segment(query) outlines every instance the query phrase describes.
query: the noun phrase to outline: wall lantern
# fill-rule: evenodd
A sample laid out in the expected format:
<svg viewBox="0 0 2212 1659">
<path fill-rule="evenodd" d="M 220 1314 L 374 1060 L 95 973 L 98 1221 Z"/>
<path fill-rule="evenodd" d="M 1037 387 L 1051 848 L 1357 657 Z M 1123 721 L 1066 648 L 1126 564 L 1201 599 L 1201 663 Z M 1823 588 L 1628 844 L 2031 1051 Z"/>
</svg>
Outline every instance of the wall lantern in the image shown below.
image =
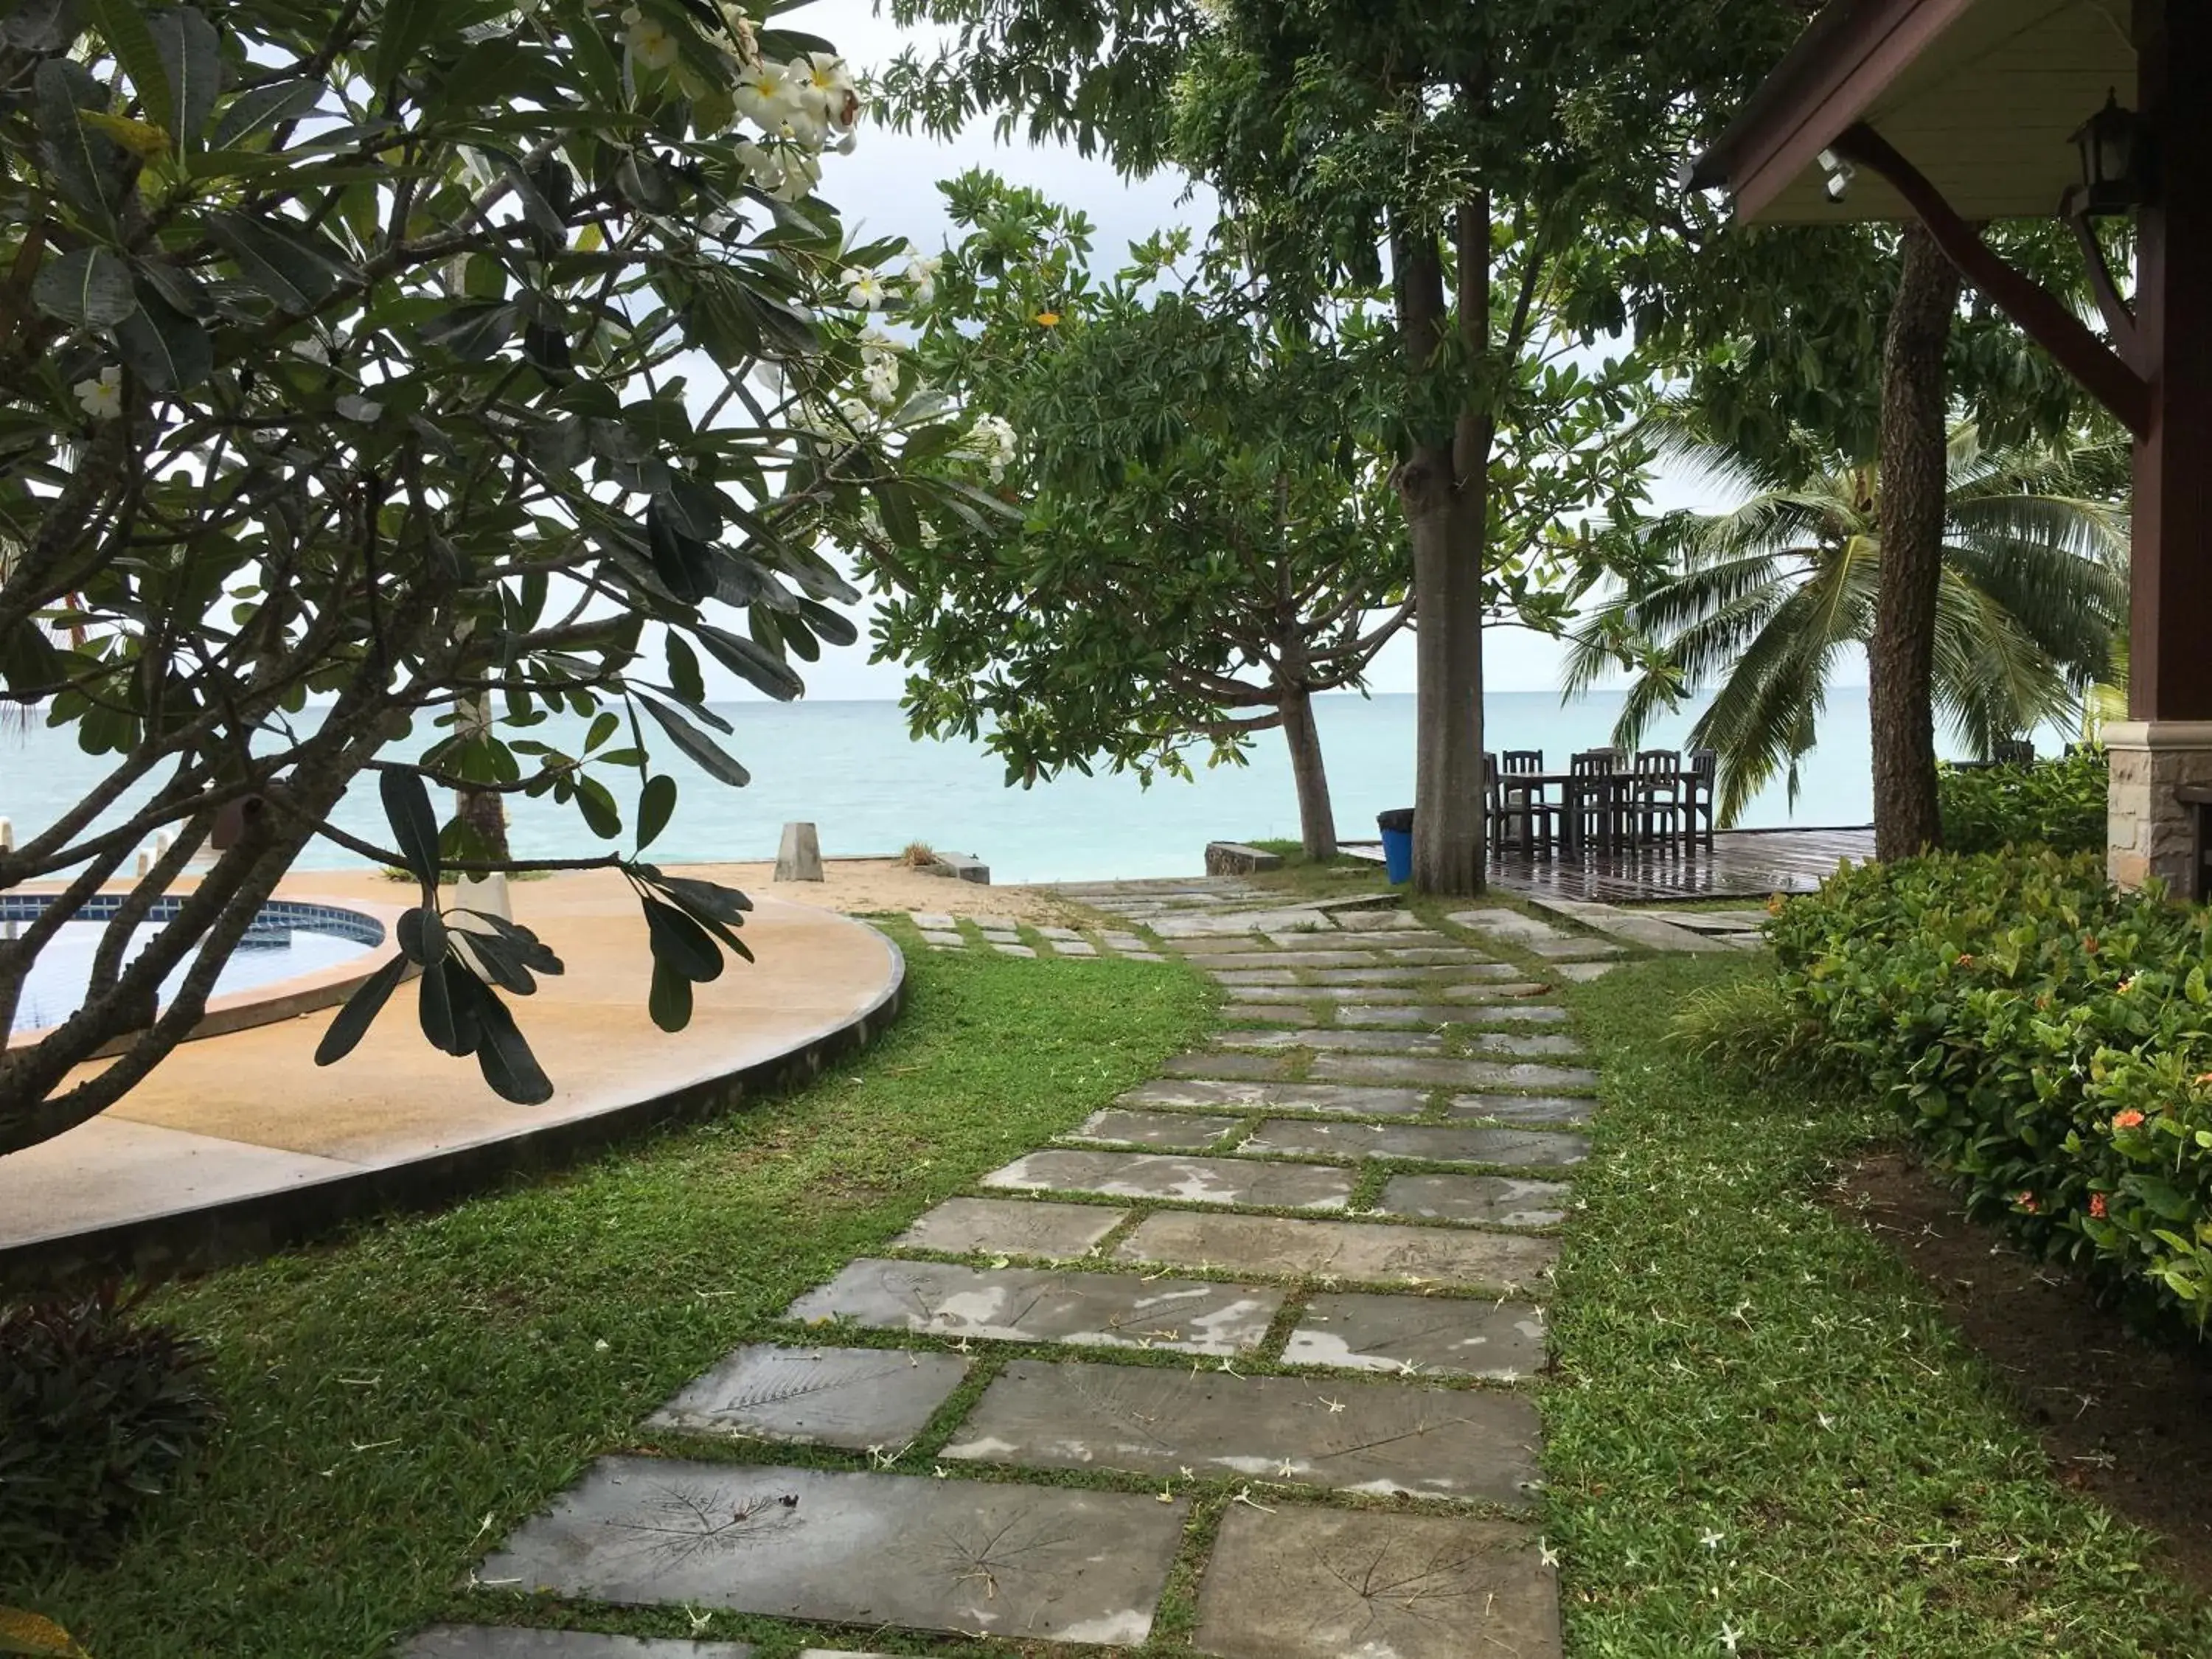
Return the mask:
<svg viewBox="0 0 2212 1659">
<path fill-rule="evenodd" d="M 2072 216 L 2112 216 L 2129 213 L 2142 204 L 2148 196 L 2149 139 L 2146 123 L 2141 114 L 2118 105 L 2116 93 L 2108 91 L 2107 103 L 2071 136 L 2080 155 L 2081 183 L 2069 192 L 2069 210 Z"/>
</svg>

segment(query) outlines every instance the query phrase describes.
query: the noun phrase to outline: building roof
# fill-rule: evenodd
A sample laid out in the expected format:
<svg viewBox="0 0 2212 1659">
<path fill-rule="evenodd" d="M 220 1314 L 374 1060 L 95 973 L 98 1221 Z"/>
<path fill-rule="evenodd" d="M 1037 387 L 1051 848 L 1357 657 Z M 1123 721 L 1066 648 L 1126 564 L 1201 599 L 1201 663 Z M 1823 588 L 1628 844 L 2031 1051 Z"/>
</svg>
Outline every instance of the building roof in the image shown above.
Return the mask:
<svg viewBox="0 0 2212 1659">
<path fill-rule="evenodd" d="M 1856 121 L 1869 124 L 1933 184 L 1966 220 L 2051 216 L 2080 173 L 2071 134 L 2116 91 L 2123 104 L 2135 101 L 2136 55 L 2130 28 L 2130 0 L 1832 0 L 1756 92 L 1736 122 L 1691 169 L 1691 185 L 1729 191 L 1741 218 L 1763 223 L 1809 223 L 1908 219 L 1911 210 L 1886 182 L 1862 169 L 1840 204 L 1828 200 L 1820 153 Z"/>
</svg>

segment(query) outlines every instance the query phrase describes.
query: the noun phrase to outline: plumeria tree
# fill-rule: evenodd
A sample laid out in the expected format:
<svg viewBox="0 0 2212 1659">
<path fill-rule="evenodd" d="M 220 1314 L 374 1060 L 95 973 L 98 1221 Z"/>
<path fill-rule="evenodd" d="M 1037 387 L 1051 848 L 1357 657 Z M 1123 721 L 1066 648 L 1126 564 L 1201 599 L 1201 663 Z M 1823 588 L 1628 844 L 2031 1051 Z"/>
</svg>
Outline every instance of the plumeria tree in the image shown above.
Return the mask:
<svg viewBox="0 0 2212 1659">
<path fill-rule="evenodd" d="M 50 1137 L 114 1103 L 194 1026 L 225 960 L 299 851 L 317 836 L 414 874 L 421 895 L 398 929 L 402 956 L 371 978 L 335 1022 L 317 1058 L 343 1056 L 410 970 L 423 1033 L 514 1101 L 551 1092 L 505 1001 L 562 965 L 550 944 L 501 917 L 457 915 L 440 888 L 454 873 L 606 866 L 631 884 L 653 947 L 652 1017 L 673 1030 L 742 944 L 743 894 L 667 875 L 642 858 L 677 805 L 672 751 L 727 786 L 746 781 L 706 696 L 706 658 L 778 698 L 801 692 L 793 661 L 857 633 L 838 605 L 857 597 L 820 549 L 867 514 L 893 539 L 990 501 L 950 480 L 915 483 L 904 459 L 961 441 L 924 404 L 869 398 L 868 320 L 928 289 L 903 246 L 853 246 L 817 191 L 825 152 L 851 148 L 860 99 L 830 43 L 769 28 L 742 6 L 696 0 L 550 0 L 521 10 L 482 0 L 237 0 L 217 9 L 122 0 L 29 0 L 0 22 L 0 694 L 71 734 L 105 769 L 82 799 L 0 854 L 0 890 L 35 890 L 38 912 L 0 947 L 0 1016 L 11 1018 L 29 970 L 95 893 L 112 894 L 79 1012 L 0 1057 L 0 1153 Z M 590 858 L 490 858 L 467 820 L 434 809 L 431 786 L 563 803 L 609 850 Z M 374 772 L 391 833 L 364 839 L 329 822 L 349 782 Z M 580 740 L 558 743 L 549 717 L 580 716 Z"/>
</svg>

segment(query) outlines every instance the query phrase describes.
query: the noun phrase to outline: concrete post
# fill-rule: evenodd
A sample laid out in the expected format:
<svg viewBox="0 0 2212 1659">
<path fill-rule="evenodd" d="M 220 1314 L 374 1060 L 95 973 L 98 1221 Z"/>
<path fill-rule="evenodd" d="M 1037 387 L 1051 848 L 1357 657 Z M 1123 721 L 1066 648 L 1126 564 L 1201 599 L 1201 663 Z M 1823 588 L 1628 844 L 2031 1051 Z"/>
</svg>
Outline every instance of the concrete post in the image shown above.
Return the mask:
<svg viewBox="0 0 2212 1659">
<path fill-rule="evenodd" d="M 779 882 L 793 881 L 823 882 L 824 877 L 816 826 L 809 822 L 787 823 L 783 828 L 774 879 Z"/>
</svg>

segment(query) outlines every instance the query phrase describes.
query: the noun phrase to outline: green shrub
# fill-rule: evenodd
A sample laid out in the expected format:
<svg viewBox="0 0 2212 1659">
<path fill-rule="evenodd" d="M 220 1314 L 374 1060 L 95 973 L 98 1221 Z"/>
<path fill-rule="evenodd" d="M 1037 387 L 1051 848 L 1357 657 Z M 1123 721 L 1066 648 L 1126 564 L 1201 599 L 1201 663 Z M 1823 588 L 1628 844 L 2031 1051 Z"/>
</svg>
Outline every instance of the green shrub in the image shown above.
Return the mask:
<svg viewBox="0 0 2212 1659">
<path fill-rule="evenodd" d="M 1757 976 L 1701 989 L 1690 994 L 1669 1023 L 1669 1037 L 1676 1045 L 1711 1066 L 1764 1078 L 1781 1078 L 1821 1070 L 1824 1055 L 1822 1024 L 1808 1013 L 1783 983 Z"/>
<path fill-rule="evenodd" d="M 1820 1023 L 1826 1061 L 1850 1067 L 1890 1097 L 1935 1164 L 1964 1179 L 1972 1213 L 2002 1219 L 2036 1250 L 2070 1256 L 2136 1298 L 2204 1328 L 2212 1294 L 2212 914 L 2109 886 L 2095 858 L 2041 851 L 1972 857 L 1952 854 L 1844 869 L 1816 894 L 1790 901 L 1770 928 L 1790 1002 Z"/>
<path fill-rule="evenodd" d="M 2044 845 L 2063 853 L 2101 851 L 2106 843 L 2109 763 L 2100 749 L 2023 766 L 2001 766 L 1965 770 L 1944 768 L 1939 778 L 1939 800 L 1944 843 L 1948 851 L 1965 854 L 1995 852 L 2009 846 Z"/>
<path fill-rule="evenodd" d="M 193 1339 L 131 1320 L 129 1306 L 111 1290 L 77 1297 L 0 1309 L 0 1583 L 11 1565 L 57 1553 L 98 1557 L 112 1549 L 139 1507 L 162 1492 L 210 1431 L 215 1417 L 205 1349 Z"/>
</svg>

